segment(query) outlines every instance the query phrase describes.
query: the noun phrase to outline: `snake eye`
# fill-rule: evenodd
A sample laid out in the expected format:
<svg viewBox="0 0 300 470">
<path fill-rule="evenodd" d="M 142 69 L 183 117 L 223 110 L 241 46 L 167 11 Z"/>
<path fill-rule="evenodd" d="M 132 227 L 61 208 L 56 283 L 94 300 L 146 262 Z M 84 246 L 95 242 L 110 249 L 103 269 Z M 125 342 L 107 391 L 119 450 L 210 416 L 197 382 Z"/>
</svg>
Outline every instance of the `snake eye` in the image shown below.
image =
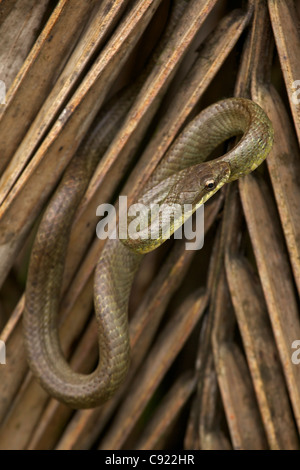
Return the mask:
<svg viewBox="0 0 300 470">
<path fill-rule="evenodd" d="M 215 181 L 212 179 L 208 180 L 205 183 L 205 189 L 210 190 L 214 189 L 215 185 Z"/>
</svg>

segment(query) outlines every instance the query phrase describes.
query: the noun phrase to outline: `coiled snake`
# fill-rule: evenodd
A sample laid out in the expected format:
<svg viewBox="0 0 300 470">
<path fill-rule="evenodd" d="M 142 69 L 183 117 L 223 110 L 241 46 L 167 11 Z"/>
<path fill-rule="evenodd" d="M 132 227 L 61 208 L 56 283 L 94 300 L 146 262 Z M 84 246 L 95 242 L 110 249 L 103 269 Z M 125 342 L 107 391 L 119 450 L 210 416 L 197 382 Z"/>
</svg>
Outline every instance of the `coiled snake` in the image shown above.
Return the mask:
<svg viewBox="0 0 300 470">
<path fill-rule="evenodd" d="M 128 301 L 133 280 L 143 254 L 153 249 L 164 241 L 159 238 L 155 240 L 108 240 L 97 264 L 94 285 L 94 302 L 99 334 L 99 362 L 95 371 L 87 375 L 78 373 L 72 370 L 63 355 L 58 335 L 57 316 L 67 243 L 74 213 L 86 189 L 94 167 L 95 154 L 86 161 L 79 155 L 74 158 L 43 217 L 33 246 L 27 279 L 25 312 L 23 320 L 26 349 L 31 370 L 40 383 L 52 396 L 74 408 L 91 408 L 108 400 L 116 391 L 125 377 L 129 366 L 130 354 L 127 313 Z M 224 185 L 254 170 L 265 158 L 271 149 L 273 141 L 272 125 L 263 110 L 249 99 L 231 98 L 214 104 L 203 111 L 187 125 L 171 147 L 146 184 L 138 202 L 162 204 L 168 202 L 184 205 L 190 203 L 194 211 Z M 243 136 L 235 147 L 223 156 L 204 162 L 216 147 L 227 139 L 239 135 Z M 175 223 L 177 228 L 181 220 Z"/>
</svg>

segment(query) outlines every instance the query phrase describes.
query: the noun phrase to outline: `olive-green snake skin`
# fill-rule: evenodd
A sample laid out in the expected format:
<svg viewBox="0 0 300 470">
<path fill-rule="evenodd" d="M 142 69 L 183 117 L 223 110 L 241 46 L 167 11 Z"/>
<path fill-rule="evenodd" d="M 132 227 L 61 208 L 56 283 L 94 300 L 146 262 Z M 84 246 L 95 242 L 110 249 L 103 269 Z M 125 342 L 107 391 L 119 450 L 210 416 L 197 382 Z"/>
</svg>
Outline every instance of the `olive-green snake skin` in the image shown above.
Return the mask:
<svg viewBox="0 0 300 470">
<path fill-rule="evenodd" d="M 44 215 L 37 234 L 31 256 L 26 289 L 26 302 L 24 316 L 24 329 L 27 354 L 31 370 L 40 383 L 52 396 L 74 408 L 91 408 L 108 400 L 116 391 L 126 376 L 130 360 L 130 353 L 127 311 L 131 286 L 143 254 L 161 244 L 164 240 L 108 240 L 97 264 L 94 285 L 94 301 L 99 333 L 99 362 L 95 371 L 87 375 L 78 373 L 72 370 L 63 355 L 58 335 L 57 316 L 67 244 L 74 213 L 86 189 L 94 167 L 90 162 L 77 155 L 72 162 Z M 148 203 L 161 203 L 193 204 L 193 212 L 225 184 L 251 172 L 263 161 L 271 149 L 273 141 L 272 125 L 263 110 L 252 101 L 240 98 L 231 98 L 217 103 L 204 110 L 188 124 L 169 150 L 146 184 L 137 202 Z M 229 138 L 238 135 L 243 135 L 238 144 L 224 156 L 204 162 L 217 146 Z M 174 225 L 182 224 L 181 220 Z"/>
</svg>

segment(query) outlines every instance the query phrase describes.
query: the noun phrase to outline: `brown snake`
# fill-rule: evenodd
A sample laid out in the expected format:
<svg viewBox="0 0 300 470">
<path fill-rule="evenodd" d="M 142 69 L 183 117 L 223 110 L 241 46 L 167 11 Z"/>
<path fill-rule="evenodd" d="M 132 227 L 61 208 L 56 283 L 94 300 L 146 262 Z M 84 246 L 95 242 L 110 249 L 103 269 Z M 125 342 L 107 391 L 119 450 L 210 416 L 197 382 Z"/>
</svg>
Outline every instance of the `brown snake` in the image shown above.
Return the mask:
<svg viewBox="0 0 300 470">
<path fill-rule="evenodd" d="M 155 248 L 165 240 L 159 238 L 155 240 L 108 240 L 97 264 L 94 285 L 94 301 L 99 333 L 99 362 L 95 371 L 87 375 L 78 373 L 72 370 L 63 355 L 58 335 L 57 317 L 67 244 L 74 214 L 88 184 L 95 165 L 95 154 L 84 159 L 80 152 L 74 158 L 68 168 L 42 219 L 32 250 L 26 289 L 26 302 L 23 323 L 28 360 L 32 371 L 42 386 L 55 398 L 75 408 L 91 408 L 108 400 L 116 391 L 125 377 L 129 366 L 130 354 L 127 311 L 131 285 L 143 254 Z M 231 98 L 214 104 L 203 111 L 187 125 L 166 154 L 146 184 L 138 201 L 149 204 L 154 201 L 160 204 L 166 203 L 193 204 L 193 212 L 225 184 L 251 172 L 264 160 L 272 147 L 273 137 L 272 125 L 263 110 L 252 101 L 240 98 Z M 204 162 L 217 146 L 229 138 L 238 135 L 243 135 L 238 144 L 225 155 L 214 160 Z M 176 227 L 183 221 L 176 221 Z"/>
</svg>

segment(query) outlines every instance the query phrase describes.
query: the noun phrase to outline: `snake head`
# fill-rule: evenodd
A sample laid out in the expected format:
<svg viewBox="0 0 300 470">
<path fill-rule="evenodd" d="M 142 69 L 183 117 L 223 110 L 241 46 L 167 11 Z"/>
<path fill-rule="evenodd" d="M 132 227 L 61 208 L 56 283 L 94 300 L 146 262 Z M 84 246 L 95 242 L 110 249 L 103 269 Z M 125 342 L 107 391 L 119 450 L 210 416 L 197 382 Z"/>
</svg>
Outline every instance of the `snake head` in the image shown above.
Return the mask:
<svg viewBox="0 0 300 470">
<path fill-rule="evenodd" d="M 182 206 L 185 204 L 191 204 L 194 211 L 202 204 L 204 203 L 213 195 L 229 180 L 231 172 L 229 163 L 220 161 L 202 163 L 181 171 L 180 178 L 171 188 L 165 201 L 165 203 L 176 203 Z"/>
<path fill-rule="evenodd" d="M 145 214 L 141 213 L 138 219 L 138 231 L 134 237 L 131 236 L 126 239 L 122 239 L 123 244 L 135 252 L 144 254 L 156 248 L 189 218 L 198 207 L 203 204 L 225 184 L 230 179 L 230 166 L 228 162 L 216 161 L 202 163 L 182 170 L 152 189 L 152 192 L 162 196 L 157 206 L 157 213 L 146 211 Z M 166 191 L 167 184 L 170 184 L 170 189 Z M 133 222 L 129 218 L 129 223 Z"/>
</svg>

